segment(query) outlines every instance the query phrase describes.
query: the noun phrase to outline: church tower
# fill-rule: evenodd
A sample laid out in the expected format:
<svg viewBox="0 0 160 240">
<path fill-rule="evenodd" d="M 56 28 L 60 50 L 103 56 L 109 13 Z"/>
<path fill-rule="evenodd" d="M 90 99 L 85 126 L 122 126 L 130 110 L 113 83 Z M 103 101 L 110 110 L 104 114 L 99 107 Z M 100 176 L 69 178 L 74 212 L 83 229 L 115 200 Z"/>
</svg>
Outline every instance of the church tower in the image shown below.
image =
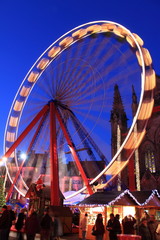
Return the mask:
<svg viewBox="0 0 160 240">
<path fill-rule="evenodd" d="M 120 130 L 121 143 L 122 143 L 126 135 L 127 131 L 127 117 L 124 108 L 121 96 L 120 94 L 118 85 L 116 84 L 114 88 L 114 95 L 113 102 L 110 119 L 111 125 L 111 145 L 112 157 L 116 154 L 117 150 L 117 137 L 118 139 L 117 132 L 118 127 Z"/>
<path fill-rule="evenodd" d="M 132 179 L 131 180 L 133 189 L 137 189 L 139 192 L 141 188 L 140 185 L 140 169 L 139 154 L 138 149 L 136 149 L 133 155 L 130 160 L 130 161 L 128 165 L 129 171 L 132 173 L 131 176 Z M 132 112 L 132 117 L 134 118 L 135 115 L 137 111 L 138 106 L 137 97 L 136 93 L 135 92 L 134 86 L 132 84 L 132 106 L 131 104 Z M 134 132 L 137 132 L 138 130 L 138 123 L 136 123 L 134 127 Z M 133 180 L 134 178 L 135 180 L 135 181 Z M 135 175 L 134 173 L 135 171 Z"/>
<path fill-rule="evenodd" d="M 125 138 L 127 133 L 127 119 L 128 121 L 124 108 L 118 85 L 116 84 L 114 87 L 114 93 L 113 102 L 110 119 L 111 125 L 111 150 L 112 158 L 113 158 L 117 151 L 119 149 Z M 115 187 L 117 187 L 117 190 L 121 192 L 122 188 L 126 188 L 128 185 L 127 169 L 126 168 L 122 171 L 122 175 L 120 172 L 118 175 L 116 179 L 116 185 L 114 182 Z M 121 161 L 123 158 L 123 152 L 119 157 L 118 155 L 117 161 Z"/>
</svg>

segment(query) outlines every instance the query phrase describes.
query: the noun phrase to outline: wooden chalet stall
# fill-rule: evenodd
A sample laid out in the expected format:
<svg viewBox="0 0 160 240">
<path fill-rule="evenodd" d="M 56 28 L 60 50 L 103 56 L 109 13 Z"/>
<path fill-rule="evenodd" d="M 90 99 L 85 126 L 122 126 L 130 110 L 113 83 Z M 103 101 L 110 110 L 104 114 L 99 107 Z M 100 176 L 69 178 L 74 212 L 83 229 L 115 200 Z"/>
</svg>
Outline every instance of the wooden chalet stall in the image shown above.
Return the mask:
<svg viewBox="0 0 160 240">
<path fill-rule="evenodd" d="M 160 200 L 158 192 L 156 190 L 152 191 L 136 191 L 134 192 L 127 190 L 124 191 L 103 191 L 97 192 L 82 201 L 78 204 L 80 211 L 80 222 L 83 217 L 85 213 L 88 213 L 88 224 L 87 239 L 95 239 L 95 237 L 91 235 L 91 233 L 94 223 L 95 225 L 96 215 L 102 212 L 104 225 L 106 226 L 110 216 L 110 213 L 113 213 L 114 215 L 119 214 L 120 216 L 120 223 L 124 217 L 130 214 L 136 218 L 140 219 L 143 215 L 145 210 L 150 214 L 155 214 L 159 220 Z M 105 233 L 105 239 L 109 240 L 108 234 L 108 230 Z M 79 232 L 79 237 L 82 238 L 81 229 Z M 137 237 L 139 236 L 134 235 L 133 239 Z"/>
<path fill-rule="evenodd" d="M 158 191 L 156 190 L 152 190 L 150 191 L 139 191 L 131 192 L 133 196 L 134 197 L 135 197 L 139 204 L 137 207 L 137 215 L 138 217 L 142 217 L 146 211 L 149 215 L 154 215 L 159 222 L 160 220 L 160 196 Z"/>
</svg>

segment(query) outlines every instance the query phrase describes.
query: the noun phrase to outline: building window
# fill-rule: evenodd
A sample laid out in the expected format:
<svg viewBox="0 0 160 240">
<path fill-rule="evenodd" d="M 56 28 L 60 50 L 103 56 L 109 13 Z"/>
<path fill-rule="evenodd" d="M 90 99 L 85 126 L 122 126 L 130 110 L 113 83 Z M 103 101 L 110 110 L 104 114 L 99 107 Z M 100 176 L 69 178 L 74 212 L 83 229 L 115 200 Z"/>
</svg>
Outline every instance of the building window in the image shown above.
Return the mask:
<svg viewBox="0 0 160 240">
<path fill-rule="evenodd" d="M 149 169 L 152 173 L 156 172 L 155 163 L 155 159 L 153 151 L 151 149 L 147 149 L 147 151 L 145 151 L 145 163 L 146 169 Z"/>
</svg>

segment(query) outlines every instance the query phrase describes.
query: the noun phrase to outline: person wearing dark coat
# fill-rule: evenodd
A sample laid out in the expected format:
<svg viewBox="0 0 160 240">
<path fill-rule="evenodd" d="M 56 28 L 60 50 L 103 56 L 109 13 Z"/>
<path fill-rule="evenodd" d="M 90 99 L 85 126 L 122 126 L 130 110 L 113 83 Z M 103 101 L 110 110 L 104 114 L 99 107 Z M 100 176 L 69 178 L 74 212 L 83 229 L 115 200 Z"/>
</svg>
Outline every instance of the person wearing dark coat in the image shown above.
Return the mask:
<svg viewBox="0 0 160 240">
<path fill-rule="evenodd" d="M 24 222 L 26 217 L 25 213 L 25 209 L 21 209 L 21 211 L 18 215 L 18 218 L 15 224 L 15 227 L 17 231 L 17 240 L 23 240 L 23 236 L 22 229 L 24 225 Z"/>
<path fill-rule="evenodd" d="M 115 218 L 116 222 L 115 226 L 115 230 L 117 234 L 121 234 L 122 233 L 120 221 L 119 218 L 120 220 L 120 215 L 118 214 L 116 214 Z"/>
<path fill-rule="evenodd" d="M 144 218 L 144 219 L 141 220 L 141 223 L 139 227 L 139 235 L 142 237 L 141 240 L 152 240 L 150 231 L 148 227 L 147 221 L 148 220 Z"/>
<path fill-rule="evenodd" d="M 112 212 L 110 215 L 110 219 L 108 221 L 106 228 L 109 232 L 109 236 L 110 240 L 117 240 L 117 234 L 120 234 L 121 232 L 121 228 L 119 220 L 119 216 L 115 217 L 114 218 L 114 214 Z"/>
<path fill-rule="evenodd" d="M 135 230 L 134 225 L 136 224 L 136 220 L 133 216 L 129 215 L 127 217 L 126 215 L 122 221 L 123 231 L 124 234 L 132 234 L 130 235 L 135 234 Z"/>
<path fill-rule="evenodd" d="M 154 215 L 151 215 L 149 220 L 148 221 L 148 227 L 150 231 L 152 240 L 157 240 L 157 237 L 156 230 L 158 226 L 159 222 L 156 220 Z"/>
<path fill-rule="evenodd" d="M 2 208 L 2 214 L 0 218 L 0 240 L 8 240 L 8 232 L 10 228 L 10 214 L 8 210 L 6 205 L 5 204 Z"/>
<path fill-rule="evenodd" d="M 25 229 L 27 237 L 27 240 L 34 240 L 37 232 L 38 234 L 40 231 L 40 224 L 37 214 L 33 209 L 30 213 L 30 214 L 27 218 L 25 224 Z"/>
<path fill-rule="evenodd" d="M 8 229 L 8 239 L 9 237 L 10 229 L 12 226 L 12 225 L 16 219 L 16 217 L 15 213 L 12 209 L 11 205 L 7 205 L 7 210 L 9 211 L 10 217 L 10 225 Z"/>
<path fill-rule="evenodd" d="M 41 230 L 40 232 L 41 238 L 39 239 L 44 240 L 50 240 L 51 234 L 52 219 L 49 215 L 48 209 L 45 209 L 44 214 L 42 218 L 41 223 L 40 222 Z"/>
<path fill-rule="evenodd" d="M 103 240 L 103 236 L 105 232 L 103 221 L 102 214 L 97 214 L 97 216 L 95 224 L 95 229 L 97 234 L 96 235 L 96 240 Z"/>
</svg>

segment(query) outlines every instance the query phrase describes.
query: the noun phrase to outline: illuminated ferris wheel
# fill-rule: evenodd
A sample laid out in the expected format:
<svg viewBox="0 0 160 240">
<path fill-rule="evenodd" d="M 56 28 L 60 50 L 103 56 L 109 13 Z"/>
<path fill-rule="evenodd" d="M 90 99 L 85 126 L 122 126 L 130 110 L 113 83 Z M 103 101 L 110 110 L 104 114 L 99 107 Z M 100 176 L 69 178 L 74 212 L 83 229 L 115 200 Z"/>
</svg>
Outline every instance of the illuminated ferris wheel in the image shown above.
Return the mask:
<svg viewBox="0 0 160 240">
<path fill-rule="evenodd" d="M 43 176 L 43 181 L 50 184 L 52 193 L 51 202 L 55 205 L 59 205 L 54 196 L 58 196 L 59 192 L 59 188 L 63 192 L 61 188 L 64 175 L 69 176 L 76 174 L 82 177 L 83 183 L 81 188 L 75 194 L 87 190 L 91 195 L 93 192 L 92 186 L 96 180 L 105 184 L 122 171 L 127 164 L 132 154 L 138 147 L 145 133 L 145 126 L 151 114 L 154 102 L 153 97 L 153 90 L 155 87 L 155 73 L 152 67 L 152 60 L 147 49 L 143 47 L 143 42 L 141 38 L 118 23 L 107 21 L 95 21 L 78 26 L 65 34 L 58 39 L 50 46 L 46 50 L 38 59 L 31 68 L 22 82 L 12 104 L 6 126 L 4 141 L 4 155 L 7 159 L 6 166 L 8 177 L 12 184 L 9 193 L 9 197 L 14 187 L 23 197 L 31 183 L 36 181 L 39 175 Z M 112 158 L 111 154 L 110 143 L 111 134 L 110 131 L 110 112 L 112 108 L 114 89 L 115 84 L 119 87 L 128 119 L 128 130 L 125 139 L 121 142 L 116 154 Z M 132 116 L 131 105 L 131 96 L 132 86 L 134 86 L 138 99 L 138 106 L 137 111 L 134 117 Z M 27 159 L 22 160 L 19 153 L 27 153 Z M 123 160 L 119 160 L 120 154 L 123 154 Z M 107 175 L 111 176 L 108 181 Z M 138 128 L 135 127 L 138 121 Z"/>
</svg>

